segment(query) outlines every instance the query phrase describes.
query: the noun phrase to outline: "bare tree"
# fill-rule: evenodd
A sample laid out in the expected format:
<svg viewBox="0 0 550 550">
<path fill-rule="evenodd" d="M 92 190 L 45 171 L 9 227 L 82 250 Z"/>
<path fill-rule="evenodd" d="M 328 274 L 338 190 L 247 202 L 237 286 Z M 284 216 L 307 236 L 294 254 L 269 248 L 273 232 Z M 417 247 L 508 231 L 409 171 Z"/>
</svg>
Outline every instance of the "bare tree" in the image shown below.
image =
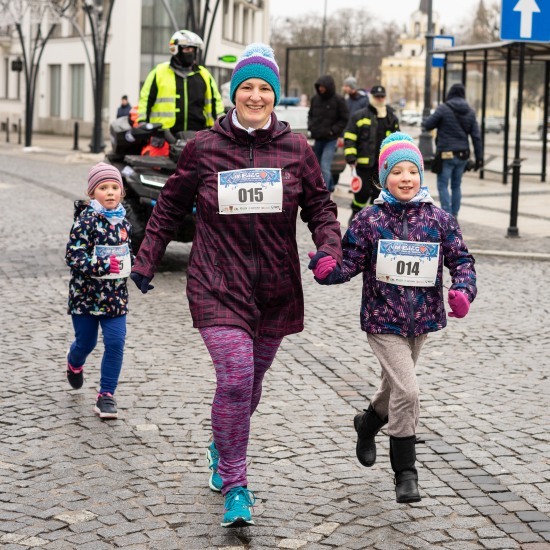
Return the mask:
<svg viewBox="0 0 550 550">
<path fill-rule="evenodd" d="M 69 8 L 72 0 L 0 0 L 0 24 L 13 26 L 17 35 L 22 51 L 24 76 L 25 80 L 25 146 L 30 147 L 32 143 L 32 136 L 34 105 L 37 79 L 41 57 L 47 42 L 52 35 L 61 15 Z M 24 25 L 28 20 L 31 35 L 26 37 L 24 31 Z"/>
<path fill-rule="evenodd" d="M 348 75 L 356 76 L 360 85 L 369 87 L 379 81 L 382 57 L 395 53 L 399 33 L 396 25 L 380 22 L 365 9 L 339 9 L 327 21 L 326 31 L 325 72 L 333 76 L 338 87 Z M 288 51 L 288 67 L 281 66 L 281 75 L 284 82 L 288 78 L 290 95 L 305 93 L 310 96 L 314 93 L 314 84 L 319 76 L 319 64 L 323 18 L 315 13 L 307 15 L 293 18 L 279 18 L 272 21 L 271 43 L 279 60 L 285 60 Z"/>
</svg>

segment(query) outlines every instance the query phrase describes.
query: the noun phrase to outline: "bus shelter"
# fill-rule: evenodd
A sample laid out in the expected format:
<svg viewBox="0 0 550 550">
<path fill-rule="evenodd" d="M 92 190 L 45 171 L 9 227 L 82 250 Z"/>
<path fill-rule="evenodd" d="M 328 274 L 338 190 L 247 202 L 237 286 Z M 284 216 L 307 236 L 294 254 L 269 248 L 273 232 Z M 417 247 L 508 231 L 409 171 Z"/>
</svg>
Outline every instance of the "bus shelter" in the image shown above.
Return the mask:
<svg viewBox="0 0 550 550">
<path fill-rule="evenodd" d="M 542 143 L 541 168 L 540 172 L 525 174 L 539 176 L 542 182 L 546 182 L 547 168 L 546 160 L 548 144 L 547 135 L 549 111 L 550 64 L 550 43 L 503 41 L 492 43 L 453 47 L 448 49 L 434 50 L 430 53 L 444 55 L 443 78 L 438 84 L 438 96 L 445 95 L 450 70 L 459 71 L 462 83 L 467 86 L 468 66 L 475 65 L 481 69 L 481 131 L 483 143 L 485 145 L 488 94 L 492 93 L 488 84 L 488 72 L 490 67 L 504 67 L 505 82 L 503 163 L 502 170 L 489 170 L 485 168 L 480 171 L 480 178 L 484 178 L 484 171 L 502 173 L 502 182 L 507 184 L 510 171 L 513 171 L 514 163 L 521 163 L 520 155 L 521 145 L 521 122 L 522 116 L 525 65 L 536 63 L 540 68 L 544 83 L 542 96 L 543 110 L 541 139 Z M 515 112 L 516 120 L 516 135 L 515 139 L 516 153 L 512 163 L 509 162 L 510 127 L 511 111 L 511 86 L 516 79 L 518 96 Z"/>
</svg>

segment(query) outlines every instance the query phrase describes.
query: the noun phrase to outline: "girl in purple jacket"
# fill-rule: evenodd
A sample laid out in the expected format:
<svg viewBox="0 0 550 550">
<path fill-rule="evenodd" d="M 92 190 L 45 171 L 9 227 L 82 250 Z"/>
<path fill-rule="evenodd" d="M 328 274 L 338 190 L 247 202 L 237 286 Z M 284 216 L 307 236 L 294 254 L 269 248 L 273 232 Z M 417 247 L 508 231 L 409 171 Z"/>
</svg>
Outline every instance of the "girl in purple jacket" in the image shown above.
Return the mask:
<svg viewBox="0 0 550 550">
<path fill-rule="evenodd" d="M 443 265 L 450 270 L 451 287 L 447 295 L 452 317 L 462 318 L 466 315 L 477 291 L 474 259 L 465 246 L 456 218 L 435 206 L 424 182 L 424 168 L 421 153 L 409 135 L 398 132 L 389 136 L 382 142 L 379 159 L 379 179 L 382 190 L 374 205 L 359 212 L 349 227 L 343 239 L 343 260 L 341 265 L 329 255 L 316 253 L 309 265 L 320 284 L 337 284 L 346 282 L 359 273 L 363 273 L 363 285 L 361 311 L 361 327 L 367 334 L 368 341 L 381 366 L 381 383 L 367 410 L 355 416 L 354 425 L 357 435 L 356 455 L 361 464 L 369 468 L 376 460 L 375 436 L 386 423 L 390 441 L 390 458 L 395 477 L 397 503 L 420 502 L 417 471 L 415 467 L 415 433 L 419 418 L 419 391 L 415 370 L 417 360 L 428 333 L 446 327 L 443 288 Z"/>
<path fill-rule="evenodd" d="M 309 227 L 317 250 L 341 261 L 341 237 L 334 204 L 324 184 L 319 165 L 305 137 L 291 132 L 288 123 L 278 121 L 272 110 L 280 98 L 279 72 L 271 48 L 262 44 L 253 44 L 247 47 L 235 68 L 231 80 L 230 95 L 235 107 L 210 130 L 198 132 L 182 151 L 175 174 L 166 182 L 150 219 L 131 277 L 144 294 L 153 287 L 149 284 L 169 242 L 182 219 L 196 207 L 196 230 L 189 259 L 187 293 L 194 326 L 198 328 L 214 364 L 217 384 L 211 412 L 213 439 L 207 451 L 211 473 L 208 486 L 226 496 L 222 527 L 234 527 L 253 524 L 251 508 L 255 498 L 248 488 L 246 459 L 251 416 L 260 402 L 263 377 L 271 365 L 283 337 L 303 330 L 304 303 L 296 235 L 297 212 Z"/>
</svg>

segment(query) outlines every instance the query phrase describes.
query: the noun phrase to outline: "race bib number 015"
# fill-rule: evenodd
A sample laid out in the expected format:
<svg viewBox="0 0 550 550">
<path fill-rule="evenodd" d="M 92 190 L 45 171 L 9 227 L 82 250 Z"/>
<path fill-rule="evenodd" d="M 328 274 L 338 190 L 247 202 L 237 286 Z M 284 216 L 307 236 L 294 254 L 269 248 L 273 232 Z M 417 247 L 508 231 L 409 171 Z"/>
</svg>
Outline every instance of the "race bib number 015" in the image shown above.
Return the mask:
<svg viewBox="0 0 550 550">
<path fill-rule="evenodd" d="M 269 168 L 251 168 L 247 169 L 227 171 L 218 173 L 218 198 L 220 214 L 235 214 L 268 213 L 282 212 L 282 201 L 283 195 L 281 170 Z"/>
<path fill-rule="evenodd" d="M 429 287 L 435 285 L 439 261 L 440 243 L 391 240 L 379 240 L 378 247 L 376 275 L 377 280 L 388 283 L 405 286 Z"/>
</svg>

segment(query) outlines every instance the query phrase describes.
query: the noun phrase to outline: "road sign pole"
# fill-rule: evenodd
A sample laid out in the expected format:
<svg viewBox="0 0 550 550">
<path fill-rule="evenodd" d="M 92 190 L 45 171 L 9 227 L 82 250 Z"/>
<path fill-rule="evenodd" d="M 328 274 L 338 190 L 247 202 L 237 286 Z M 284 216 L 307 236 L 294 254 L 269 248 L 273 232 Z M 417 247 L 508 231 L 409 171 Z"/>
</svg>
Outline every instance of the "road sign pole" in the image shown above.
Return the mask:
<svg viewBox="0 0 550 550">
<path fill-rule="evenodd" d="M 520 175 L 521 167 L 520 148 L 522 113 L 522 102 L 524 79 L 525 45 L 522 41 L 519 45 L 518 91 L 517 111 L 516 124 L 515 151 L 515 156 L 513 162 L 513 168 L 510 217 L 510 225 L 507 232 L 507 237 L 519 237 L 519 231 L 517 226 L 519 195 Z"/>
</svg>

